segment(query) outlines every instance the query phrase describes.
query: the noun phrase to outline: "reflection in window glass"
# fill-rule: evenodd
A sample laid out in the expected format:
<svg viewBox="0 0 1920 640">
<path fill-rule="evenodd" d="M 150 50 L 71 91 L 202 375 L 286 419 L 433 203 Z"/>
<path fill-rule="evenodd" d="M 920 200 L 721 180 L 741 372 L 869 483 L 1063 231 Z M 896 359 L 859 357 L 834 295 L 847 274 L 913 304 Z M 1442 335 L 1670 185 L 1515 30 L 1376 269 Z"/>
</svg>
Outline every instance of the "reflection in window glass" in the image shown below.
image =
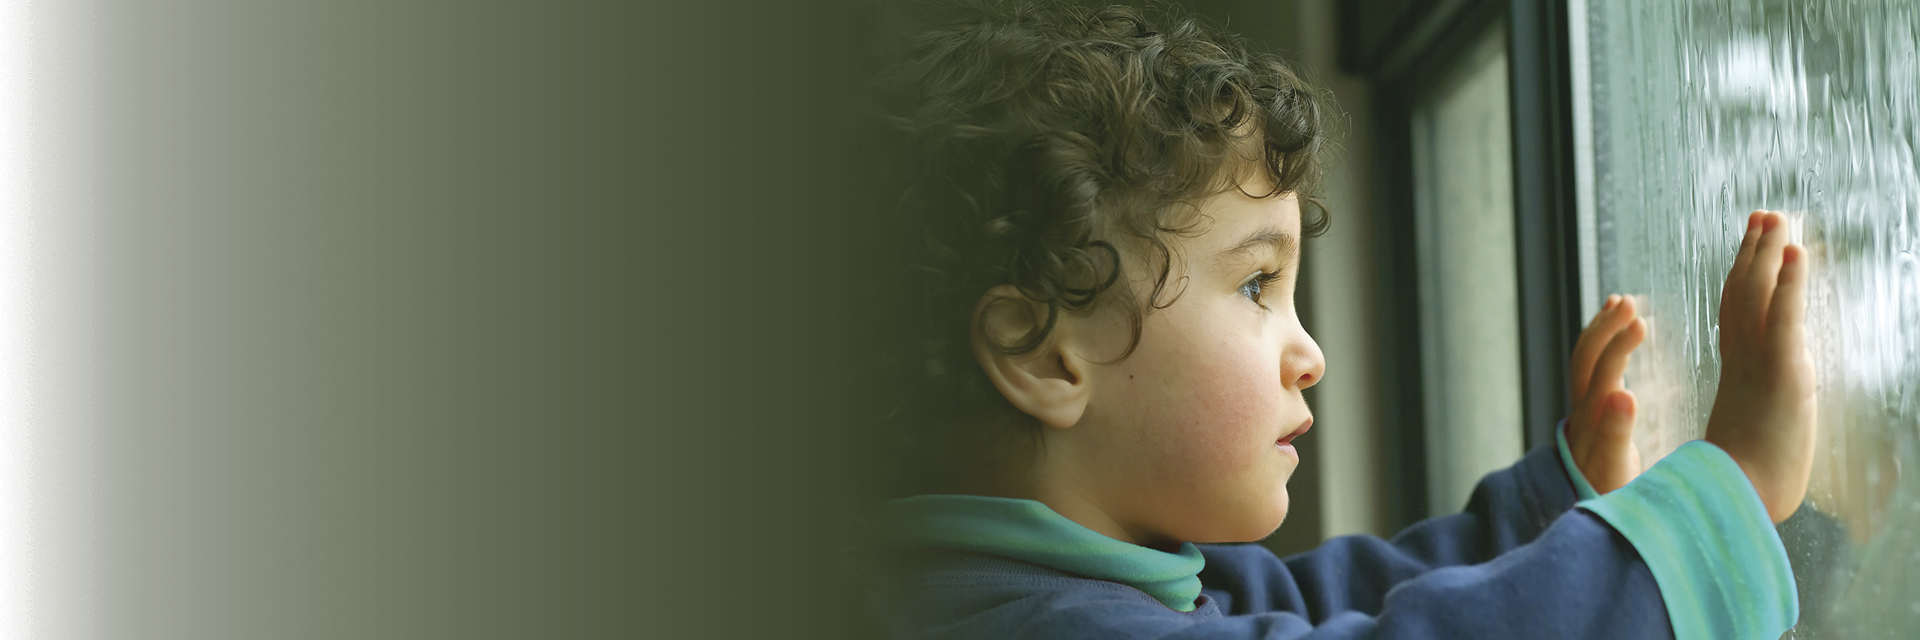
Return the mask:
<svg viewBox="0 0 1920 640">
<path fill-rule="evenodd" d="M 1642 401 L 1639 444 L 1647 462 L 1702 434 L 1719 376 L 1715 331 L 1719 289 L 1750 210 L 1787 210 L 1815 262 L 1808 321 L 1821 379 L 1821 431 L 1808 507 L 1781 527 L 1803 596 L 1798 637 L 1910 637 L 1920 626 L 1920 381 L 1920 173 L 1916 173 L 1920 15 L 1911 1 L 1718 0 L 1711 2 L 1594 2 L 1585 17 L 1590 57 L 1597 262 L 1601 289 L 1639 295 L 1653 331 L 1628 372 L 1628 383 Z"/>
<path fill-rule="evenodd" d="M 1414 110 L 1411 126 L 1415 173 L 1425 430 L 1429 514 L 1454 513 L 1463 508 L 1480 477 L 1511 464 L 1524 449 L 1507 59 L 1504 32 L 1494 28 L 1464 52 L 1441 83 Z"/>
</svg>

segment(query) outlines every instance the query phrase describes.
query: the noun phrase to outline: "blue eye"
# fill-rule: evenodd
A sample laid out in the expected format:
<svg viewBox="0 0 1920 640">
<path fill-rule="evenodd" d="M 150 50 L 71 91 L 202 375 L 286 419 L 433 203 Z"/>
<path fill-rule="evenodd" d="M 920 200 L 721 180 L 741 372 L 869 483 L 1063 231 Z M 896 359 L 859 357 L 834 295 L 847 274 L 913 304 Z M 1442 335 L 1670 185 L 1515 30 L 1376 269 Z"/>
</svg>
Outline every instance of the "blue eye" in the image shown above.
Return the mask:
<svg viewBox="0 0 1920 640">
<path fill-rule="evenodd" d="M 1239 286 L 1238 293 L 1263 308 L 1267 308 L 1264 299 L 1265 288 L 1274 283 L 1280 278 L 1280 272 L 1276 271 L 1271 272 L 1261 271 Z"/>
</svg>

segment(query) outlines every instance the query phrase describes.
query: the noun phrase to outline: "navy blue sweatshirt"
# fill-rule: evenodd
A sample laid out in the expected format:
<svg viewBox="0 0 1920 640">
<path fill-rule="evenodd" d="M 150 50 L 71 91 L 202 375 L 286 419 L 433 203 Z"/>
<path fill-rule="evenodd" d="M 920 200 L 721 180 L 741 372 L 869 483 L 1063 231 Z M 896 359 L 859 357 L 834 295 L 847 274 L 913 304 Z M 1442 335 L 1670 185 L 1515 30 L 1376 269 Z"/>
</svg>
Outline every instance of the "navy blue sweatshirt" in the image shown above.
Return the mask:
<svg viewBox="0 0 1920 640">
<path fill-rule="evenodd" d="M 891 578 L 869 601 L 891 637 L 941 639 L 1010 638 L 1087 639 L 1176 638 L 1778 638 L 1797 618 L 1797 601 L 1783 549 L 1758 497 L 1732 460 L 1707 443 L 1689 443 L 1622 489 L 1596 498 L 1572 465 L 1562 446 L 1538 448 L 1514 466 L 1483 478 L 1463 513 L 1426 520 L 1387 540 L 1366 536 L 1336 537 L 1317 549 L 1282 560 L 1258 545 L 1186 545 L 1178 555 L 1136 547 L 1095 534 L 1029 500 L 929 495 L 895 503 L 889 530 L 899 554 Z"/>
</svg>

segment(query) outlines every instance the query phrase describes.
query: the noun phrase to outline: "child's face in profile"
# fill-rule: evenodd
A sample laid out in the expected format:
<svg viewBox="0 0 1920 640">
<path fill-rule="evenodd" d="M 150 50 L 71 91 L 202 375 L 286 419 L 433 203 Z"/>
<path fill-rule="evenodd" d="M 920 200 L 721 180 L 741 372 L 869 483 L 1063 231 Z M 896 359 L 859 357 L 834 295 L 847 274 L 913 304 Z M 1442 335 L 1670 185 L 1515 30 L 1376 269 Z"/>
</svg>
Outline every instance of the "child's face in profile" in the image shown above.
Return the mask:
<svg viewBox="0 0 1920 640">
<path fill-rule="evenodd" d="M 1046 477 L 1069 485 L 1073 499 L 1102 512 L 1125 537 L 1139 543 L 1252 541 L 1270 535 L 1284 519 L 1290 502 L 1285 483 L 1300 461 L 1289 441 L 1313 422 L 1301 391 L 1318 381 L 1324 370 L 1323 354 L 1299 322 L 1293 299 L 1300 263 L 1301 210 L 1294 195 L 1257 199 L 1230 189 L 1201 202 L 1201 234 L 1191 237 L 1169 236 L 1165 240 L 1176 254 L 1161 301 L 1179 296 L 1171 306 L 1145 314 L 1138 349 L 1129 357 L 1109 364 L 1086 364 L 1087 401 L 1083 417 L 1069 429 L 1049 430 Z M 1095 319 L 1083 329 L 1099 338 L 1089 343 L 1125 344 L 1126 323 Z M 1259 184 L 1247 184 L 1247 192 L 1264 193 Z M 1135 281 L 1137 291 L 1151 285 Z"/>
</svg>

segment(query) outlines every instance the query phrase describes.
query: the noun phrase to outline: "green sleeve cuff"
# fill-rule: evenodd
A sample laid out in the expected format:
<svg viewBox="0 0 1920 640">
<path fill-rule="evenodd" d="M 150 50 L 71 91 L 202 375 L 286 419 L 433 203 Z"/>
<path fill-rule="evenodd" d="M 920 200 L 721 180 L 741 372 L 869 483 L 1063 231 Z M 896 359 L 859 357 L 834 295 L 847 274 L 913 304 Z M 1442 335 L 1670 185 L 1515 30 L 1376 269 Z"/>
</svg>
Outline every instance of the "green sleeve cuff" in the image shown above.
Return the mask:
<svg viewBox="0 0 1920 640">
<path fill-rule="evenodd" d="M 1583 500 L 1575 505 L 1601 518 L 1627 539 L 1647 564 L 1661 592 L 1677 640 L 1716 638 L 1778 638 L 1796 623 L 1798 616 L 1797 592 L 1786 552 L 1761 500 L 1741 468 L 1723 450 L 1702 440 L 1686 443 L 1624 487 L 1603 496 Z"/>
<path fill-rule="evenodd" d="M 1576 493 L 1576 500 L 1586 500 L 1599 497 L 1573 459 L 1564 433 L 1568 420 L 1562 419 L 1556 428 L 1556 438 L 1559 455 L 1566 472 L 1570 478 Z"/>
</svg>

